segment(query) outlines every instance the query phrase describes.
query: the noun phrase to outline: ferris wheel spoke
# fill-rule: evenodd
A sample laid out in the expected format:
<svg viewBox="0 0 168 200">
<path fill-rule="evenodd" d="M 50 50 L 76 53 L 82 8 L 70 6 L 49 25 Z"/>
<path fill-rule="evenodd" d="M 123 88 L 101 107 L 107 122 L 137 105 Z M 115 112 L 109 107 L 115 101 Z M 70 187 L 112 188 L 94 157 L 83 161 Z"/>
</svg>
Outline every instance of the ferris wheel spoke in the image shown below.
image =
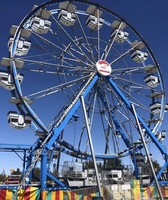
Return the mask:
<svg viewBox="0 0 168 200">
<path fill-rule="evenodd" d="M 22 70 L 27 70 L 33 72 L 45 73 L 52 74 L 63 74 L 75 76 L 76 75 L 71 73 L 80 71 L 87 72 L 93 72 L 92 68 L 88 68 L 76 65 L 74 66 L 70 65 L 69 62 L 68 62 L 64 60 L 73 60 L 68 58 L 66 59 L 65 56 L 63 61 L 62 64 L 49 62 L 40 61 L 36 60 L 20 59 L 22 61 L 27 62 L 29 67 L 27 68 L 24 67 Z M 39 67 L 38 69 L 31 69 L 30 66 L 35 66 L 32 64 L 37 64 L 36 68 L 37 68 L 38 65 Z M 51 69 L 52 70 L 43 69 L 46 68 L 51 68 Z M 50 67 L 54 67 L 52 68 Z M 66 64 L 63 64 L 64 63 Z"/>
<path fill-rule="evenodd" d="M 79 44 L 80 43 L 75 42 L 77 41 L 71 37 L 71 36 L 63 27 L 54 17 L 55 16 L 51 15 L 52 18 L 55 22 L 61 29 L 70 40 L 72 44 L 74 44 L 79 51 L 84 55 L 84 60 L 85 58 L 88 62 L 89 60 L 89 63 L 93 63 L 91 59 L 90 61 L 90 59 L 83 51 Z"/>
<path fill-rule="evenodd" d="M 125 143 L 128 149 L 128 147 L 130 148 L 134 148 L 134 142 L 138 141 L 139 139 L 139 135 L 137 138 L 133 138 L 133 131 L 136 131 L 133 129 L 137 129 L 137 126 L 135 122 L 131 117 L 130 113 L 124 108 L 126 107 L 122 107 L 122 110 L 117 109 L 115 112 L 115 116 L 120 125 L 120 127 L 122 130 L 122 134 L 125 134 L 121 136 L 123 137 L 127 140 L 126 141 L 124 140 Z M 124 119 L 123 121 L 121 117 L 121 115 Z"/>
<path fill-rule="evenodd" d="M 114 124 L 111 118 L 111 112 L 110 114 L 108 110 L 109 119 L 105 114 L 105 119 L 107 122 L 111 130 L 111 135 L 108 136 L 110 137 L 111 136 L 112 143 L 113 147 L 113 151 L 110 150 L 110 152 L 120 153 L 121 152 L 119 143 L 117 139 L 117 135 L 115 129 L 113 128 L 114 126 Z M 112 146 L 111 147 L 112 149 Z"/>
<path fill-rule="evenodd" d="M 124 93 L 126 97 L 130 99 L 129 101 L 134 101 L 134 104 L 138 107 L 140 107 L 144 109 L 145 110 L 150 112 L 149 108 L 148 108 L 143 104 L 139 101 L 138 102 L 137 98 L 135 98 L 132 94 L 131 96 L 130 89 L 127 93 L 124 86 L 124 88 L 120 86 L 119 85 L 120 90 Z M 134 93 L 138 93 L 136 91 L 132 91 Z M 141 95 L 142 97 L 142 94 Z"/>
<path fill-rule="evenodd" d="M 86 77 L 79 78 L 72 81 L 67 82 L 63 84 L 58 85 L 53 87 L 47 88 L 49 89 L 42 90 L 32 94 L 27 95 L 25 98 L 29 98 L 34 100 L 45 97 L 49 95 L 53 94 L 57 92 L 63 91 L 65 89 L 70 88 L 78 84 L 78 83 L 82 83 L 83 82 L 88 78 L 90 77 L 88 76 L 84 76 Z"/>
<path fill-rule="evenodd" d="M 125 107 L 124 103 L 119 99 L 118 98 L 117 94 L 113 93 L 112 89 L 111 91 L 115 97 L 116 99 L 116 101 L 114 101 L 114 105 L 110 105 L 112 106 L 112 109 L 117 110 L 118 114 L 119 112 L 121 116 L 125 119 L 126 119 L 127 122 L 132 121 L 128 116 L 130 116 L 130 114 Z M 150 113 L 150 110 L 144 105 L 136 99 L 131 95 L 128 93 L 122 88 L 120 88 L 123 93 L 124 93 L 127 98 L 129 97 L 130 99 L 134 100 L 134 104 L 138 107 L 142 108 Z"/>
<path fill-rule="evenodd" d="M 73 57 L 73 58 L 66 57 L 64 56 L 65 61 L 66 60 L 73 61 L 77 63 L 80 63 L 81 65 L 81 63 L 85 65 L 86 66 L 90 66 L 91 67 L 94 65 L 91 65 L 86 62 L 82 61 L 78 58 L 74 56 Z M 71 55 L 73 55 L 72 52 Z"/>
<path fill-rule="evenodd" d="M 73 45 L 72 47 L 70 43 L 68 46 L 70 47 L 67 48 L 66 46 L 64 51 L 63 51 L 59 57 L 59 59 L 64 58 L 65 60 L 65 56 L 66 54 L 70 56 L 69 59 L 70 59 L 78 63 L 82 63 L 88 66 L 92 66 L 93 65 L 89 63 L 84 61 L 85 60 L 80 59 L 78 55 L 78 57 L 73 54 L 72 51 L 78 54 L 79 55 L 84 56 L 82 57 L 86 57 L 86 53 L 85 55 L 84 53 L 79 51 L 74 48 L 73 49 Z M 68 60 L 68 57 L 67 58 Z"/>
<path fill-rule="evenodd" d="M 110 52 L 110 50 L 111 50 L 113 45 L 118 33 L 119 33 L 119 31 L 122 26 L 123 22 L 121 22 L 118 29 L 115 34 L 113 38 L 110 36 L 110 38 L 107 45 L 106 45 L 103 53 L 101 57 L 101 59 L 102 59 L 106 60 Z"/>
<path fill-rule="evenodd" d="M 109 153 L 112 152 L 116 153 L 116 154 L 120 152 L 119 144 L 114 130 L 112 127 L 114 127 L 114 126 L 111 121 L 110 119 L 112 118 L 108 118 L 104 113 L 105 116 L 104 117 L 108 124 L 110 128 L 112 133 L 110 133 L 112 134 L 108 136 L 110 137 L 111 135 L 111 140 L 113 141 L 112 145 L 113 143 L 113 149 L 114 147 L 113 151 L 111 150 L 110 149 L 110 145 L 108 145 L 109 147 Z"/>
<path fill-rule="evenodd" d="M 119 75 L 115 76 L 117 75 L 112 75 L 113 79 L 115 80 L 122 81 L 120 82 L 124 83 L 122 87 L 125 88 L 123 87 L 128 88 L 129 86 L 129 91 L 131 86 L 133 89 L 133 87 L 138 88 L 144 90 L 142 89 L 146 90 L 150 90 L 149 91 L 152 89 L 147 86 L 139 83 L 132 80 L 129 80 L 125 78 L 122 78 L 122 77 L 121 73 L 119 77 Z M 153 89 L 153 92 L 159 92 L 159 90 L 155 89 Z M 127 83 L 129 84 L 126 84 Z"/>
<path fill-rule="evenodd" d="M 112 46 L 115 40 L 115 36 L 114 38 L 111 39 L 110 37 L 109 42 L 104 49 L 104 51 L 101 57 L 101 59 L 106 60 L 111 48 L 112 48 Z"/>
<path fill-rule="evenodd" d="M 119 141 L 119 138 L 116 138 L 120 136 L 116 133 L 118 131 L 115 129 L 114 120 L 113 122 L 114 118 L 113 119 L 114 115 L 114 112 L 116 117 L 119 107 L 115 106 L 117 103 L 114 105 L 111 105 L 109 97 L 108 98 L 106 94 L 105 96 L 105 100 L 106 98 L 105 103 L 106 101 L 105 105 L 106 105 L 105 107 L 107 111 L 109 118 L 105 115 L 105 112 L 102 112 L 105 117 L 105 119 L 107 122 L 110 128 L 112 133 L 111 138 L 112 136 L 113 145 L 115 140 L 116 148 L 115 147 L 114 151 L 117 152 L 117 149 L 119 154 L 121 153 Z M 121 135 L 124 139 L 126 143 L 127 148 L 128 146 L 127 142 L 128 144 L 128 139 L 124 133 L 121 133 Z M 123 112 L 119 112 L 120 114 L 121 115 L 121 114 L 128 120 L 126 121 L 131 121 L 126 117 L 128 116 L 123 115 Z M 100 97 L 101 101 L 105 101 L 103 99 L 101 98 Z M 120 115 L 119 119 L 121 120 L 121 116 Z M 117 119 L 115 116 L 115 120 Z M 122 122 L 120 121 L 122 124 L 123 122 L 122 120 Z M 125 151 L 126 150 L 122 151 L 125 152 Z M 114 100 L 113 103 L 114 104 Z M 123 108 L 124 110 L 124 107 Z M 121 111 L 121 108 L 120 109 Z"/>
<path fill-rule="evenodd" d="M 27 59 L 23 58 L 19 60 L 23 61 L 28 63 L 26 64 L 30 67 L 31 65 L 35 66 L 32 64 L 37 64 L 37 66 L 40 66 L 40 70 L 42 68 L 49 67 L 47 68 L 51 67 L 55 67 L 55 68 L 59 67 L 64 68 L 68 68 L 73 69 L 74 67 L 67 62 L 63 61 L 68 65 L 65 65 L 57 63 L 50 62 L 51 60 L 51 59 L 47 61 L 37 60 Z M 35 56 L 33 57 L 37 57 L 39 56 Z"/>
<path fill-rule="evenodd" d="M 47 44 L 50 45 L 52 45 L 50 46 L 56 48 L 56 50 L 60 50 L 61 52 L 59 56 L 55 56 L 54 54 L 58 54 L 58 52 L 57 52 L 53 49 L 52 48 L 49 52 L 41 43 L 40 45 L 43 50 L 53 58 L 59 61 L 60 60 L 61 60 L 65 53 L 66 54 L 68 55 L 78 63 L 88 64 L 87 65 L 89 66 L 90 64 L 85 62 L 78 57 L 77 57 L 74 55 L 72 53 L 69 49 L 71 47 L 71 43 L 70 43 L 66 46 L 64 46 L 64 48 L 57 45 L 44 37 L 43 37 L 40 35 L 36 33 L 31 31 L 31 32 L 37 36 L 43 41 Z M 82 52 L 80 53 L 80 51 L 76 51 L 76 53 L 80 54 L 79 55 L 84 55 L 84 56 L 86 55 Z M 77 45 L 76 42 L 75 44 Z M 73 42 L 74 44 L 74 41 Z"/>
<path fill-rule="evenodd" d="M 113 74 L 116 73 L 120 73 L 118 75 L 130 74 L 135 72 L 136 74 L 136 72 L 141 70 L 145 70 L 148 66 L 143 66 L 141 67 L 133 67 L 119 68 L 113 68 Z"/>
<path fill-rule="evenodd" d="M 97 12 L 98 28 L 98 32 L 97 30 L 98 38 L 97 36 L 98 40 L 97 42 L 98 44 L 98 48 L 97 46 L 98 50 L 98 55 L 97 56 L 99 61 L 100 59 L 100 12 L 98 8 L 96 12 Z"/>
<path fill-rule="evenodd" d="M 82 25 L 80 18 L 79 19 L 78 14 L 76 14 L 77 18 L 79 24 L 85 39 L 86 43 L 87 48 L 88 47 L 87 49 L 84 45 L 85 50 L 86 48 L 87 50 L 91 55 L 91 59 L 92 57 L 93 62 L 96 62 L 95 58 L 93 54 L 93 50 L 92 52 L 91 47 L 86 34 L 83 26 Z"/>
<path fill-rule="evenodd" d="M 126 55 L 132 50 L 134 49 L 142 43 L 141 41 L 139 42 L 135 45 L 123 53 L 111 62 L 110 65 L 114 64 L 115 63 L 125 56 Z"/>
<path fill-rule="evenodd" d="M 130 91 L 131 87 L 130 85 L 130 88 L 128 90 L 128 92 L 127 92 L 125 87 L 121 86 L 118 86 L 123 93 L 128 100 L 129 98 L 129 101 L 134 101 L 134 104 L 138 107 L 142 108 L 150 113 L 151 112 L 149 108 L 146 107 L 148 106 L 146 106 L 139 101 L 138 100 L 138 99 L 134 97 L 134 93 L 138 93 L 139 89 L 138 87 L 138 91 L 132 91 L 133 94 L 132 95 Z M 120 107 L 122 104 L 120 100 L 119 99 L 117 104 L 116 102 L 117 108 L 119 104 Z M 140 96 L 143 96 L 143 94 L 140 94 Z M 117 99 L 118 99 L 116 95 L 115 94 L 116 98 Z M 141 90 L 144 88 L 140 88 Z M 112 92 L 112 89 L 111 90 Z"/>
<path fill-rule="evenodd" d="M 125 83 L 120 87 L 124 90 L 127 89 L 128 93 L 135 92 L 134 88 L 135 90 L 136 88 L 138 92 L 138 90 L 144 91 L 142 94 L 144 93 L 144 94 L 146 97 L 150 97 L 150 95 L 145 94 L 145 91 L 152 91 L 151 90 L 151 88 L 147 86 L 136 82 L 132 80 L 129 80 L 125 78 L 122 78 L 121 75 L 116 76 L 114 75 L 112 76 L 114 80 L 116 79 L 118 81 L 122 81 L 120 82 Z M 159 95 L 160 91 L 156 89 L 152 89 L 153 91 L 153 93 L 158 93 Z"/>
<path fill-rule="evenodd" d="M 98 98 L 98 104 L 101 120 L 102 125 L 104 132 L 103 130 L 104 134 L 104 137 L 106 142 L 105 147 L 105 154 L 112 152 L 110 151 L 109 142 L 110 128 L 111 128 L 109 124 L 108 123 L 108 128 L 106 128 L 104 117 L 104 112 L 103 107 L 102 109 L 100 105 L 100 101 Z"/>
<path fill-rule="evenodd" d="M 118 123 L 119 121 L 120 127 L 122 131 L 121 137 L 122 137 L 126 146 L 126 150 L 125 148 L 124 152 L 127 151 L 128 151 L 132 150 L 136 152 L 136 148 L 140 148 L 141 150 L 142 146 L 141 147 L 142 143 L 140 139 L 141 138 L 133 138 L 133 131 L 131 127 L 134 126 L 135 128 L 135 122 L 134 124 L 131 119 L 131 122 L 129 119 L 128 123 L 130 124 L 129 127 L 131 128 L 128 128 L 130 129 L 126 128 L 125 122 L 122 122 L 120 117 L 119 117 L 117 113 L 116 112 L 116 116 Z"/>
</svg>

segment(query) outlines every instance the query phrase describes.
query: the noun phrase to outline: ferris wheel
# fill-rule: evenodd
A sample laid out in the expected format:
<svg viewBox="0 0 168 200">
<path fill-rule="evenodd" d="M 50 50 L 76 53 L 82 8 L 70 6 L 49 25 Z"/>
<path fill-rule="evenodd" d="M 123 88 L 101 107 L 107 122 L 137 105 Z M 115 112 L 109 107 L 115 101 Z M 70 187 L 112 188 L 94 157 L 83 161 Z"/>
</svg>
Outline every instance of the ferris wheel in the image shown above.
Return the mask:
<svg viewBox="0 0 168 200">
<path fill-rule="evenodd" d="M 34 6 L 32 10 L 22 21 L 18 26 L 12 25 L 10 32 L 10 38 L 8 44 L 10 56 L 2 59 L 1 64 L 7 66 L 7 71 L 0 71 L 0 85 L 11 91 L 12 96 L 10 102 L 16 105 L 18 112 L 12 111 L 8 113 L 8 121 L 11 126 L 18 129 L 22 129 L 30 126 L 38 137 L 37 143 L 34 149 L 44 149 L 61 152 L 78 159 L 87 160 L 91 159 L 90 148 L 88 144 L 88 130 L 91 134 L 92 140 L 95 152 L 95 158 L 101 160 L 115 158 L 123 158 L 129 156 L 133 159 L 133 155 L 140 155 L 143 150 L 142 140 L 139 133 L 139 127 L 147 144 L 155 146 L 167 162 L 167 151 L 162 142 L 166 135 L 166 131 L 159 131 L 165 114 L 168 108 L 165 102 L 165 97 L 164 84 L 158 63 L 153 53 L 141 35 L 124 19 L 109 9 L 88 0 L 71 0 L 67 1 L 53 0 L 38 6 Z"/>
</svg>

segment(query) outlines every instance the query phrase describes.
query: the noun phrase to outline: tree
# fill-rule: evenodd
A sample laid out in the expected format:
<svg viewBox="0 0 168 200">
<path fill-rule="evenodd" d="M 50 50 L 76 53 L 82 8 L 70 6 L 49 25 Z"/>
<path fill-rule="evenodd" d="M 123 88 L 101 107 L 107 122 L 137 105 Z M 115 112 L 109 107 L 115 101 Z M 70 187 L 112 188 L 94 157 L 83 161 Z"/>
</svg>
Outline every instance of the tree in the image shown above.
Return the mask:
<svg viewBox="0 0 168 200">
<path fill-rule="evenodd" d="M 104 161 L 104 167 L 101 162 L 97 163 L 98 170 L 100 171 L 104 168 L 105 169 L 122 169 L 124 168 L 120 159 L 116 158 L 112 159 L 109 159 Z M 85 164 L 85 168 L 94 168 L 94 164 L 93 161 L 90 161 Z"/>
<path fill-rule="evenodd" d="M 117 158 L 113 159 L 111 159 L 105 160 L 104 167 L 106 169 L 119 169 L 123 168 L 123 166 L 121 160 Z"/>
<path fill-rule="evenodd" d="M 156 171 L 160 170 L 160 167 L 161 169 L 159 162 L 158 164 L 157 160 L 154 160 L 153 162 L 152 160 L 153 166 L 155 170 Z"/>
<path fill-rule="evenodd" d="M 6 178 L 6 177 L 5 173 L 1 173 L 0 176 L 0 182 L 5 182 Z"/>
<path fill-rule="evenodd" d="M 17 169 L 12 171 L 11 174 L 12 175 L 21 175 L 22 173 L 18 167 Z"/>
<path fill-rule="evenodd" d="M 35 182 L 35 181 L 39 181 L 40 179 L 40 169 L 41 168 L 38 167 L 34 168 L 33 173 L 32 181 Z"/>
<path fill-rule="evenodd" d="M 138 166 L 140 170 L 139 173 L 142 175 L 150 175 L 152 178 L 153 176 L 150 164 L 149 163 L 149 162 L 146 163 L 140 163 Z M 161 169 L 159 168 L 161 168 L 158 162 L 156 161 L 158 160 L 152 160 L 153 167 L 156 173 L 157 172 Z"/>
<path fill-rule="evenodd" d="M 89 161 L 85 163 L 85 168 L 90 169 L 94 169 L 94 165 L 93 161 Z M 100 172 L 102 168 L 102 163 L 100 162 L 95 164 L 97 164 L 97 167 Z"/>
</svg>

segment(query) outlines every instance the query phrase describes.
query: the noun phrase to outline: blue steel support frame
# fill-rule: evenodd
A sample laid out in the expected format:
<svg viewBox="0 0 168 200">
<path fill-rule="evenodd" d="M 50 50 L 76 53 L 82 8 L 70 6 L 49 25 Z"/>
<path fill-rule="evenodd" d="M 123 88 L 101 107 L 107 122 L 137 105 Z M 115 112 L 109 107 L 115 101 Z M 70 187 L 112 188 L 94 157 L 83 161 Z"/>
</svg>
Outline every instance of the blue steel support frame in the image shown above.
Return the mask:
<svg viewBox="0 0 168 200">
<path fill-rule="evenodd" d="M 81 103 L 79 98 L 72 108 L 69 111 L 63 120 L 60 124 L 59 126 L 54 129 L 54 133 L 52 137 L 49 140 L 46 145 L 47 148 L 50 149 L 54 143 L 55 141 L 61 133 L 69 121 L 75 113 L 76 111 L 79 107 Z M 94 85 L 97 81 L 99 77 L 98 75 L 95 75 L 89 84 L 83 92 L 83 94 L 82 94 L 84 98 L 85 98 Z"/>
<path fill-rule="evenodd" d="M 39 140 L 38 138 L 38 142 L 34 143 L 30 148 L 29 156 L 27 156 L 27 157 L 26 161 L 27 159 L 26 165 L 27 163 L 26 168 L 26 169 L 24 173 L 25 174 L 27 170 L 30 166 L 33 160 L 33 159 L 35 152 L 35 151 L 38 147 L 38 144 Z M 30 184 L 32 180 L 33 172 L 31 171 L 29 175 L 29 178 L 27 182 L 26 180 L 26 184 Z"/>
<path fill-rule="evenodd" d="M 67 188 L 64 183 L 63 183 L 60 181 L 50 173 L 49 173 L 47 165 L 48 164 L 47 160 L 48 158 L 48 154 L 47 156 L 48 149 L 44 147 L 41 155 L 41 167 L 40 176 L 41 188 L 42 190 L 46 189 L 47 185 L 47 176 L 53 180 L 58 184 L 60 188 L 64 189 L 68 189 Z"/>
<path fill-rule="evenodd" d="M 53 135 L 49 139 L 43 148 L 42 154 L 41 157 L 41 175 L 40 173 L 41 185 L 42 189 L 45 189 L 47 186 L 47 176 L 54 180 L 61 188 L 65 189 L 67 187 L 66 186 L 51 174 L 48 172 L 47 163 L 47 151 L 52 148 L 53 145 L 69 121 L 75 113 L 76 111 L 79 107 L 81 103 L 79 98 L 69 111 L 67 113 L 63 120 L 59 125 L 59 126 L 54 129 Z M 166 150 L 150 130 L 146 124 L 140 116 L 138 116 L 138 119 L 142 125 L 146 130 L 147 133 L 158 148 L 163 155 L 165 156 L 165 160 L 166 160 L 168 156 Z M 110 77 L 106 77 L 107 80 L 110 84 L 113 89 L 122 100 L 131 113 L 133 113 L 131 105 L 129 101 L 128 101 L 120 90 Z M 113 112 L 111 112 L 111 115 L 113 119 L 113 121 L 116 127 L 119 131 L 121 135 L 123 140 L 128 148 L 132 147 L 130 142 L 124 133 Z M 82 94 L 84 98 L 86 97 L 89 92 L 93 87 L 99 78 L 99 74 L 95 75 L 91 81 L 85 89 Z M 157 178 L 159 179 L 164 170 L 168 165 L 167 161 L 158 173 Z M 100 155 L 96 155 L 97 159 L 105 158 L 109 159 L 107 155 Z M 125 156 L 131 153 L 128 149 L 128 152 L 122 155 Z M 73 151 L 76 149 L 69 146 L 69 148 Z M 34 149 L 37 147 L 35 144 L 35 148 L 34 146 L 30 147 Z M 86 155 L 85 159 L 87 156 L 89 160 L 90 155 Z M 106 104 L 102 97 L 101 97 L 104 104 Z M 109 158 L 116 157 L 114 156 L 109 156 Z M 31 157 L 34 155 L 30 156 Z"/>
<path fill-rule="evenodd" d="M 147 125 L 141 117 L 137 114 L 137 117 L 139 121 L 142 125 L 143 127 L 146 131 L 146 132 L 153 142 L 157 147 L 160 151 L 163 156 L 164 154 L 165 161 L 165 163 L 162 167 L 160 171 L 157 176 L 158 180 L 159 179 L 163 171 L 166 167 L 167 165 L 168 167 L 168 163 L 167 160 L 168 156 L 166 148 L 162 145 L 151 131 Z M 107 80 L 113 89 L 118 95 L 122 100 L 126 106 L 131 112 L 133 115 L 133 111 L 130 103 L 125 97 L 121 91 L 113 81 L 111 77 L 106 77 Z"/>
<path fill-rule="evenodd" d="M 61 189 L 69 189 L 67 186 L 66 187 L 64 183 L 63 183 L 50 173 L 48 172 L 47 171 L 47 176 L 53 180 L 59 185 Z M 57 188 L 58 188 L 58 187 L 57 186 Z"/>
<path fill-rule="evenodd" d="M 23 177 L 25 173 L 26 161 L 26 150 L 24 150 L 23 163 Z"/>
<path fill-rule="evenodd" d="M 45 189 L 47 186 L 46 179 L 47 181 L 47 175 L 48 175 L 52 178 L 54 176 L 47 174 L 47 153 L 46 155 L 47 150 L 51 149 L 55 142 L 58 138 L 65 127 L 69 121 L 75 113 L 76 111 L 79 107 L 81 103 L 80 96 L 79 98 L 76 102 L 67 113 L 63 120 L 62 121 L 59 125 L 58 127 L 54 128 L 53 134 L 46 143 L 44 147 L 43 148 L 43 152 L 41 156 L 41 179 L 42 189 Z M 82 94 L 85 99 L 86 96 L 92 88 L 97 81 L 99 77 L 96 73 L 88 84 L 84 90 Z M 55 180 L 57 184 L 63 187 L 64 190 L 65 186 L 64 184 L 60 185 L 61 184 L 59 180 L 58 179 L 54 179 L 54 182 Z"/>
<path fill-rule="evenodd" d="M 41 167 L 40 176 L 41 188 L 42 190 L 46 188 L 47 182 L 47 151 L 44 147 L 41 155 Z"/>
<path fill-rule="evenodd" d="M 115 112 L 111 110 L 110 113 L 114 123 L 116 127 L 117 130 L 118 128 L 119 133 L 120 131 L 121 136 L 124 141 L 126 146 L 128 147 L 126 148 L 131 148 L 131 146 L 130 139 L 126 137 L 126 135 L 122 129 L 120 124 L 116 118 L 114 113 Z M 98 91 L 100 92 L 100 96 L 101 100 L 105 106 L 108 111 L 108 106 L 106 101 L 103 97 L 106 95 L 102 92 L 104 91 Z"/>
<path fill-rule="evenodd" d="M 23 163 L 22 174 L 24 176 L 26 169 L 27 166 L 30 161 L 31 163 L 31 158 L 32 156 L 27 157 L 28 152 L 29 150 L 31 155 L 34 152 L 31 149 L 32 146 L 31 145 L 19 144 L 8 144 L 0 143 L 0 152 L 9 152 L 16 153 L 18 155 L 17 153 L 20 152 L 24 153 L 23 154 L 23 160 L 22 158 Z M 0 184 L 0 188 L 9 188 L 7 189 L 11 188 L 12 189 L 17 188 L 17 186 L 1 185 Z M 30 181 L 27 182 L 28 185 L 31 181 L 31 178 L 32 174 L 31 172 L 29 179 Z M 21 158 L 20 155 L 19 158 Z"/>
<path fill-rule="evenodd" d="M 165 162 L 165 163 L 160 170 L 156 177 L 158 178 L 156 179 L 159 179 L 164 171 L 168 166 L 168 162 Z M 168 185 L 168 181 L 159 181 L 160 186 L 161 185 L 166 185 L 164 184 Z"/>
<path fill-rule="evenodd" d="M 138 180 L 139 172 L 138 167 L 136 162 L 135 157 L 133 154 L 134 148 L 135 147 L 131 146 L 131 142 L 130 142 L 129 138 L 127 138 L 122 128 L 121 127 L 120 123 L 118 121 L 115 116 L 114 112 L 112 112 L 112 115 L 113 121 L 116 127 L 120 133 L 121 136 L 124 142 L 127 147 L 128 148 L 129 148 L 130 155 L 134 157 L 132 157 L 133 164 L 134 162 L 135 171 L 135 175 Z M 135 152 L 137 149 L 136 147 Z M 141 146 L 142 148 L 142 145 Z"/>
<path fill-rule="evenodd" d="M 128 138 L 123 130 L 121 125 L 115 116 L 115 114 L 113 110 L 110 111 L 112 119 L 115 125 L 116 129 L 120 134 L 125 144 L 128 149 L 129 154 L 133 156 L 132 160 L 134 164 L 135 171 L 135 175 L 138 180 L 139 172 L 138 168 L 135 157 L 133 154 L 134 154 L 133 152 L 134 150 L 136 151 L 142 148 L 144 146 L 140 145 L 139 144 L 138 149 L 137 147 L 134 149 L 129 138 Z M 98 91 L 100 92 L 100 96 L 101 100 L 104 104 L 106 108 L 107 109 L 108 109 L 108 105 L 106 101 L 103 97 L 106 96 L 103 93 L 103 91 Z"/>
<path fill-rule="evenodd" d="M 62 152 L 68 155 L 72 156 L 76 158 L 87 160 L 91 160 L 92 158 L 91 159 L 91 155 L 92 154 L 81 151 L 65 141 L 61 141 L 61 143 L 59 140 L 59 144 L 64 147 L 61 147 L 61 152 Z M 119 158 L 118 154 L 108 155 L 110 154 L 95 154 L 96 160 L 110 159 L 115 158 Z M 125 157 L 129 155 L 129 152 L 124 152 L 120 157 Z M 72 154 L 70 153 L 73 152 Z"/>
<path fill-rule="evenodd" d="M 0 152 L 12 152 L 17 154 L 18 156 L 17 152 L 22 152 L 23 154 L 23 158 L 22 162 L 23 160 L 23 166 L 22 171 L 23 177 L 25 172 L 26 166 L 26 165 L 28 161 L 26 158 L 27 158 L 27 152 L 30 150 L 31 146 L 32 145 L 17 144 L 4 144 L 0 143 Z"/>
<path fill-rule="evenodd" d="M 53 134 L 49 139 L 46 144 L 44 148 L 44 153 L 42 156 L 41 169 L 42 167 L 41 174 L 42 188 L 45 189 L 46 187 L 46 177 L 48 176 L 54 180 L 61 187 L 65 189 L 66 188 L 64 184 L 63 184 L 57 179 L 53 176 L 47 172 L 47 156 L 45 155 L 45 151 L 51 149 L 53 145 L 69 121 L 75 113 L 76 111 L 79 107 L 81 103 L 79 98 L 69 111 L 68 111 L 66 115 L 58 127 L 55 127 L 54 130 Z M 166 150 L 151 131 L 143 120 L 139 115 L 138 119 L 142 125 L 145 129 L 147 133 L 163 155 L 167 158 L 168 157 L 167 152 Z M 122 100 L 126 106 L 130 111 L 133 115 L 133 111 L 130 103 L 110 77 L 106 77 L 106 79 L 110 84 L 113 89 Z M 123 131 L 115 117 L 115 113 L 111 113 L 112 115 L 113 120 L 116 126 L 119 130 L 124 141 L 127 147 L 130 148 L 131 144 L 127 137 L 125 135 Z M 86 97 L 89 92 L 93 87 L 99 78 L 99 74 L 95 75 L 91 81 L 85 89 L 82 94 L 84 98 Z M 161 169 L 157 176 L 158 180 L 161 175 L 163 171 L 166 167 L 168 164 L 167 162 Z M 75 149 L 71 147 L 72 152 Z M 136 173 L 138 174 L 138 169 L 136 169 Z M 142 148 L 142 146 L 141 146 L 137 148 Z M 89 154 L 88 157 L 90 156 Z"/>
</svg>

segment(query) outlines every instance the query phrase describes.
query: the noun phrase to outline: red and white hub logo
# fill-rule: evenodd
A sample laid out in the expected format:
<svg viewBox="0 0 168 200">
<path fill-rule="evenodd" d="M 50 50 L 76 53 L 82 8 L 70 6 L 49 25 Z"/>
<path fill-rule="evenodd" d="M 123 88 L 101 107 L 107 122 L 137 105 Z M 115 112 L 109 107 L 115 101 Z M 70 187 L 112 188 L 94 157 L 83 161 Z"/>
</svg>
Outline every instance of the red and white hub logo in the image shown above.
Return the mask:
<svg viewBox="0 0 168 200">
<path fill-rule="evenodd" d="M 112 70 L 110 65 L 109 64 L 109 63 L 104 60 L 99 60 L 96 64 L 96 66 L 98 73 L 102 75 L 102 76 L 106 76 L 110 75 Z"/>
</svg>

